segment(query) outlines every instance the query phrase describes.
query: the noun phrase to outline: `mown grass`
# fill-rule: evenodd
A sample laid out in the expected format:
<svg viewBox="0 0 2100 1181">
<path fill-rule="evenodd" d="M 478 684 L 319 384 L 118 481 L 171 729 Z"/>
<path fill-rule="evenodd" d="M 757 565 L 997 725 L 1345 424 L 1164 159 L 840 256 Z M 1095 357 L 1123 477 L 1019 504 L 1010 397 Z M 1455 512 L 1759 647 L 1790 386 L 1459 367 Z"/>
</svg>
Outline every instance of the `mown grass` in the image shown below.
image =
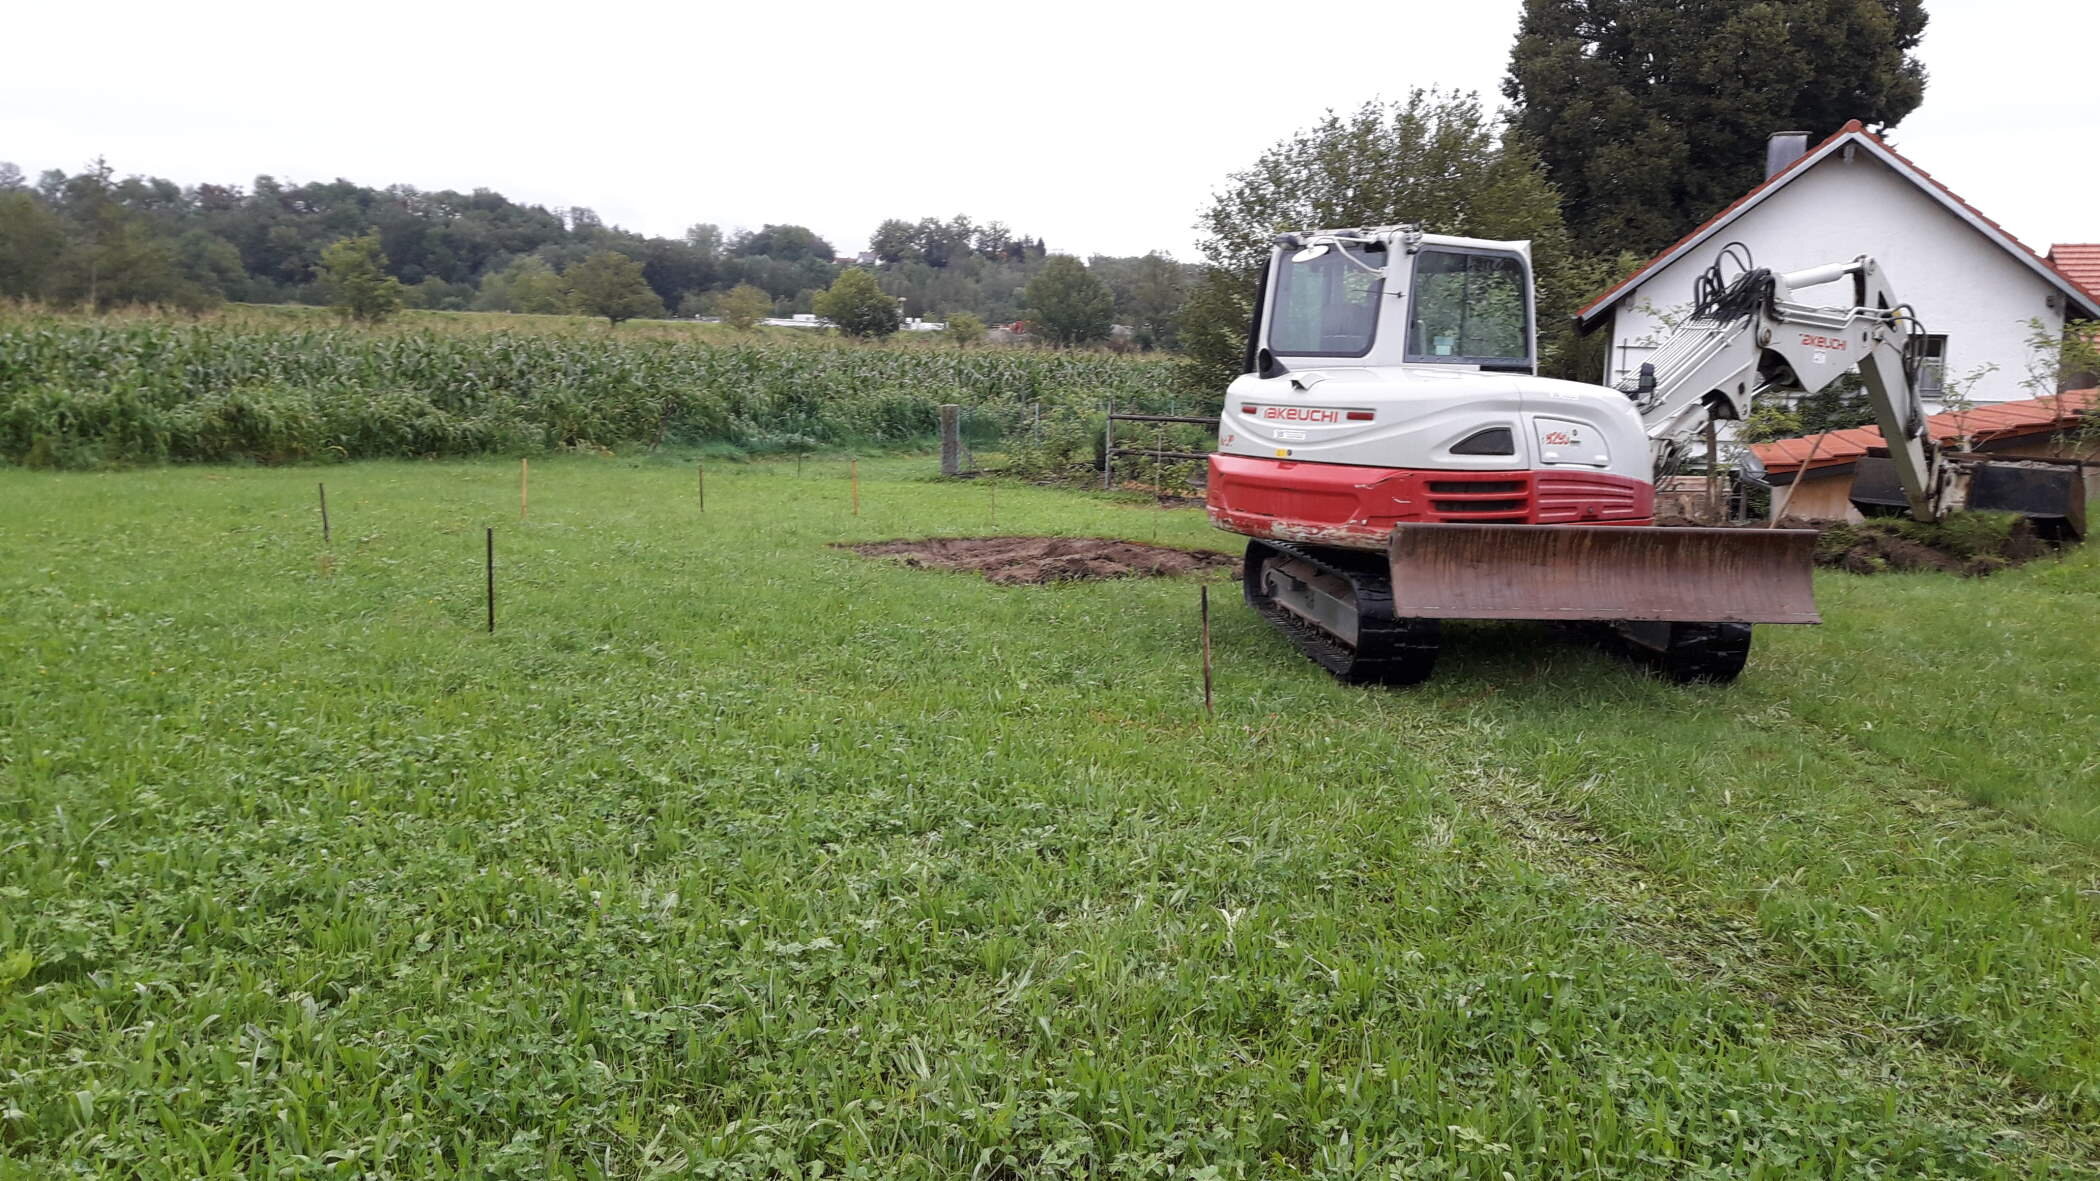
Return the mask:
<svg viewBox="0 0 2100 1181">
<path fill-rule="evenodd" d="M 1189 581 L 1014 588 L 857 558 L 828 542 L 978 532 L 1093 534 L 1230 548 L 1192 512 L 1019 486 L 933 484 L 922 459 L 862 463 L 862 515 L 851 516 L 843 464 L 712 467 L 702 514 L 686 466 L 571 458 L 534 464 L 532 521 L 520 524 L 509 465 L 359 464 L 327 471 L 336 541 L 320 545 L 310 471 L 181 468 L 65 476 L 0 470 L 0 1175 L 279 1176 L 2084 1176 L 2096 1167 L 2097 883 L 2089 627 L 2100 556 L 2085 552 L 1988 579 L 1820 576 L 1827 627 L 1766 634 L 1742 684 L 1685 690 L 1527 627 L 1456 626 L 1443 676 L 1420 693 L 1345 690 L 1293 654 L 1217 585 L 1218 717 L 1200 710 Z M 498 526 L 500 629 L 482 632 L 481 526 Z"/>
</svg>

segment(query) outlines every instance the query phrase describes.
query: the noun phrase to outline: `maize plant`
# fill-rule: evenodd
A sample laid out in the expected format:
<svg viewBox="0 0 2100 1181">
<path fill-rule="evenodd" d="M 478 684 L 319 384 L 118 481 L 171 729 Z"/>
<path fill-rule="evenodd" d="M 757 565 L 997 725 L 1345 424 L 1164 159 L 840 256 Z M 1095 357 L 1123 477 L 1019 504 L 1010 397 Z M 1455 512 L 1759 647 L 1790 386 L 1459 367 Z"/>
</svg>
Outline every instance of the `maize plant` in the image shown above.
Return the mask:
<svg viewBox="0 0 2100 1181">
<path fill-rule="evenodd" d="M 181 461 L 278 463 L 384 457 L 432 457 L 682 444 L 722 444 L 758 453 L 828 446 L 900 444 L 933 436 L 943 402 L 964 405 L 973 422 L 1031 428 L 1044 404 L 1176 410 L 1169 365 L 1159 359 L 1028 350 L 952 349 L 568 335 L 501 330 L 486 333 L 398 332 L 151 317 L 91 318 L 21 311 L 0 314 L 0 461 L 38 466 L 77 467 Z"/>
</svg>

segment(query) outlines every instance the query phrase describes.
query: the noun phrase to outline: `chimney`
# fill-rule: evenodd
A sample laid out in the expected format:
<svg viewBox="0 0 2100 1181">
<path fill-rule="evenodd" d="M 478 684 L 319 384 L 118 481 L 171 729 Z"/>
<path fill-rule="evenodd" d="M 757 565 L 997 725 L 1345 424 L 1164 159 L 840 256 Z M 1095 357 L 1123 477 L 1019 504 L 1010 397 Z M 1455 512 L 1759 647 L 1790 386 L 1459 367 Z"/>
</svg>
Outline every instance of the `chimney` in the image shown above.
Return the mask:
<svg viewBox="0 0 2100 1181">
<path fill-rule="evenodd" d="M 1765 167 L 1765 177 L 1769 179 L 1790 166 L 1807 153 L 1809 133 L 1796 131 L 1786 131 L 1771 134 L 1768 140 Z"/>
</svg>

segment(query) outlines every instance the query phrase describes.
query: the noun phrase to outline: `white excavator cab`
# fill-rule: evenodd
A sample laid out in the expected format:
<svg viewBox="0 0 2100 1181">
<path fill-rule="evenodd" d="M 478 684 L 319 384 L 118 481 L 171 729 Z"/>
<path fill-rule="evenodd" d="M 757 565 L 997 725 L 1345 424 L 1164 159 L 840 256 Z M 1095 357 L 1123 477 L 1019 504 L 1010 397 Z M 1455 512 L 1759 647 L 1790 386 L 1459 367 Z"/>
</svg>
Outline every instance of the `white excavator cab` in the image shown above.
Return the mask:
<svg viewBox="0 0 2100 1181">
<path fill-rule="evenodd" d="M 1422 364 L 1463 366 L 1499 372 L 1536 373 L 1535 304 L 1528 241 L 1495 241 L 1426 234 L 1413 227 L 1381 227 L 1368 230 L 1280 236 L 1267 283 L 1262 349 L 1272 370 L 1283 356 L 1302 366 L 1353 364 L 1367 366 Z"/>
</svg>

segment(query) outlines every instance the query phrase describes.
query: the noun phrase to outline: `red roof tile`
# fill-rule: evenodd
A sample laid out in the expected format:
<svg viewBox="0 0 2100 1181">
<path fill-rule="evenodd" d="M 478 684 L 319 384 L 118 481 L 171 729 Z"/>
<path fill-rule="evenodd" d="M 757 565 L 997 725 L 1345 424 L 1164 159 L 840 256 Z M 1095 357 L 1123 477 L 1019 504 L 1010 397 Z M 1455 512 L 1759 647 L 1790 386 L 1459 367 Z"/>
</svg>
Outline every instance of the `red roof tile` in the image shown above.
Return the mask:
<svg viewBox="0 0 2100 1181">
<path fill-rule="evenodd" d="M 2100 311 L 2100 286 L 2077 277 L 2041 256 L 1997 223 L 1866 128 L 1860 120 L 1854 119 L 1748 192 L 1584 306 L 1576 315 L 1583 323 L 1628 291 L 1643 275 L 1665 263 L 1707 231 L 1729 220 L 1757 195 L 1779 185 L 1807 167 L 1837 141 L 1853 135 L 1871 144 L 2006 241 L 2010 246 L 2059 279 L 2093 311 Z M 2071 247 L 2100 251 L 2100 247 Z"/>
<path fill-rule="evenodd" d="M 2076 284 L 2089 290 L 2100 290 L 2100 244 L 2058 244 L 2051 247 L 2048 260 L 2059 272 Z"/>
<path fill-rule="evenodd" d="M 1975 445 L 1999 439 L 2054 432 L 2078 426 L 2082 416 L 2100 407 L 2100 390 L 2088 389 L 2020 401 L 1982 405 L 1965 410 L 1929 415 L 1926 422 L 1933 440 L 1948 445 L 1966 434 Z M 1878 427 L 1862 427 L 1752 445 L 1751 450 L 1769 471 L 1794 472 L 1802 467 L 1821 468 L 1850 463 L 1884 444 Z"/>
</svg>

